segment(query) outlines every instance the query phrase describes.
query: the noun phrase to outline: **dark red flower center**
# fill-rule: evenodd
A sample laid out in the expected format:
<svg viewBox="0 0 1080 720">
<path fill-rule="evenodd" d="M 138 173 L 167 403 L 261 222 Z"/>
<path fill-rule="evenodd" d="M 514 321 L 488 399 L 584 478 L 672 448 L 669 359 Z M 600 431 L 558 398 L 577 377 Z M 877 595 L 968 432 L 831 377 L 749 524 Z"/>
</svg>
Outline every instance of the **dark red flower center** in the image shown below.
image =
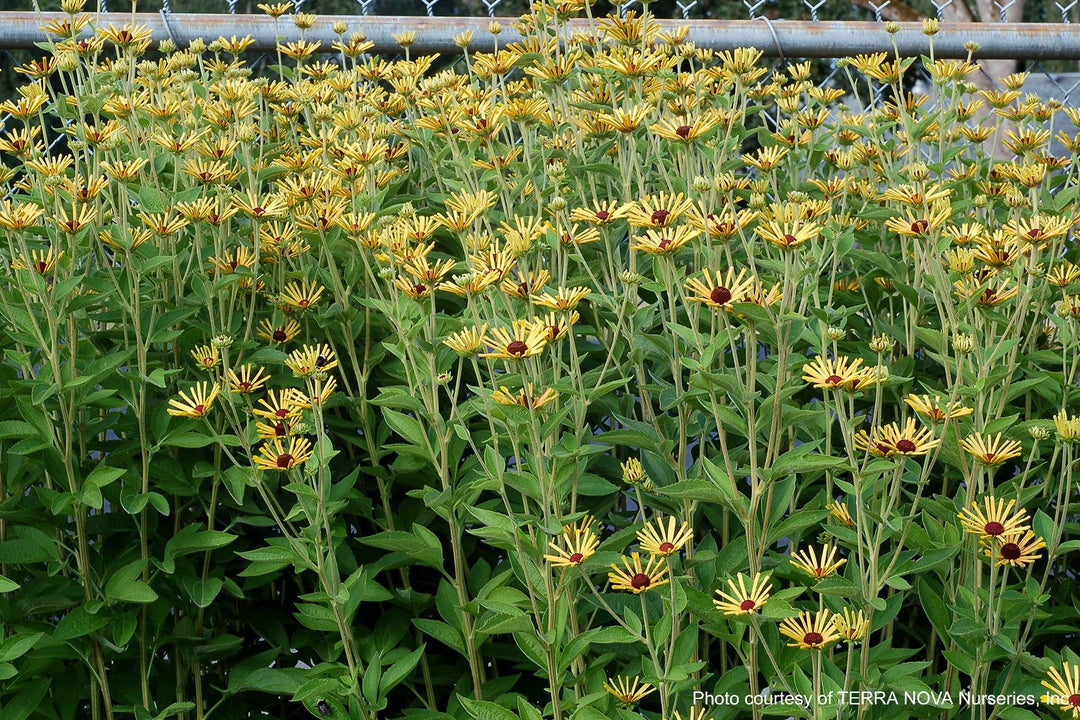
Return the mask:
<svg viewBox="0 0 1080 720">
<path fill-rule="evenodd" d="M 305 298 L 300 300 L 297 304 L 300 308 L 305 308 L 309 306 L 311 302 L 309 299 Z"/>
<path fill-rule="evenodd" d="M 1068 699 L 1069 704 L 1074 707 L 1080 707 L 1080 693 L 1075 693 L 1070 695 Z"/>
<path fill-rule="evenodd" d="M 671 243 L 672 242 L 670 238 L 662 238 L 658 244 L 658 249 L 663 250 L 667 250 Z"/>
<path fill-rule="evenodd" d="M 655 225 L 665 225 L 670 215 L 669 211 L 665 209 L 658 209 L 651 215 L 651 223 Z"/>
<path fill-rule="evenodd" d="M 995 521 L 989 521 L 984 527 L 984 534 L 991 536 L 997 536 L 1002 534 L 1005 529 L 1002 523 Z"/>
<path fill-rule="evenodd" d="M 675 130 L 675 134 L 681 138 L 687 138 L 691 131 L 691 127 L 687 125 L 682 125 Z"/>
<path fill-rule="evenodd" d="M 905 438 L 900 440 L 896 444 L 896 449 L 903 453 L 909 453 L 914 452 L 917 448 L 916 444 L 910 439 Z"/>
<path fill-rule="evenodd" d="M 637 573 L 632 578 L 630 584 L 632 588 L 637 589 L 648 588 L 651 583 L 650 577 L 644 573 Z"/>
<path fill-rule="evenodd" d="M 528 351 L 528 347 L 527 343 L 521 340 L 513 340 L 506 348 L 508 353 L 517 357 L 523 357 Z"/>
<path fill-rule="evenodd" d="M 982 295 L 982 299 L 986 302 L 992 302 L 996 297 L 996 293 L 992 289 L 988 288 L 983 291 Z"/>
<path fill-rule="evenodd" d="M 717 304 L 723 304 L 731 300 L 732 294 L 730 290 L 722 285 L 713 289 L 710 295 L 710 299 Z"/>
<path fill-rule="evenodd" d="M 927 220 L 922 219 L 912 223 L 910 228 L 912 232 L 918 234 L 924 233 L 929 229 L 929 224 Z"/>
<path fill-rule="evenodd" d="M 40 261 L 35 264 L 35 267 L 40 274 L 44 274 L 48 268 L 47 263 L 43 261 Z"/>
<path fill-rule="evenodd" d="M 755 601 L 748 599 L 743 601 L 740 605 L 740 610 L 746 611 L 753 610 L 756 606 Z"/>
<path fill-rule="evenodd" d="M 1038 228 L 1033 228 L 1027 232 L 1028 238 L 1034 239 L 1038 238 L 1041 234 L 1041 230 Z"/>
<path fill-rule="evenodd" d="M 276 437 L 284 437 L 287 433 L 287 428 L 283 422 L 278 422 L 274 427 L 274 432 Z"/>
<path fill-rule="evenodd" d="M 658 548 L 661 553 L 667 553 L 673 550 L 675 546 L 673 543 L 664 541 L 666 542 L 661 543 Z"/>
<path fill-rule="evenodd" d="M 596 211 L 596 219 L 603 221 L 607 220 L 610 216 L 609 212 L 604 210 Z"/>
<path fill-rule="evenodd" d="M 883 455 L 888 455 L 892 448 L 887 444 L 882 442 L 875 445 L 877 451 Z"/>
<path fill-rule="evenodd" d="M 274 411 L 275 416 L 280 418 L 284 418 L 288 416 L 288 410 L 285 408 L 280 408 Z"/>
<path fill-rule="evenodd" d="M 518 284 L 518 293 L 521 295 L 528 295 L 529 291 L 529 286 L 528 282 L 524 281 Z"/>
<path fill-rule="evenodd" d="M 280 468 L 287 469 L 291 464 L 293 460 L 293 456 L 288 453 L 283 453 L 277 457 L 276 462 L 277 467 Z"/>
<path fill-rule="evenodd" d="M 843 381 L 842 377 L 834 374 L 826 378 L 825 383 L 830 385 L 834 385 L 839 384 Z"/>
<path fill-rule="evenodd" d="M 287 334 L 283 330 L 277 329 L 272 332 L 272 339 L 276 342 L 285 342 L 288 338 Z"/>
<path fill-rule="evenodd" d="M 793 235 L 789 233 L 784 235 L 783 239 L 786 245 L 793 245 L 798 243 L 798 239 Z"/>
<path fill-rule="evenodd" d="M 250 390 L 252 386 L 251 382 L 244 381 L 238 382 L 238 387 L 245 392 Z"/>
<path fill-rule="evenodd" d="M 821 644 L 824 639 L 821 633 L 815 632 L 810 632 L 804 635 L 803 642 L 808 645 L 814 645 Z"/>
<path fill-rule="evenodd" d="M 569 562 L 573 564 L 577 564 L 581 563 L 584 559 L 583 553 L 578 552 L 574 552 L 576 553 L 571 554 L 569 558 Z"/>
<path fill-rule="evenodd" d="M 1010 542 L 1002 545 L 1000 552 L 1001 558 L 1008 560 L 1018 560 L 1021 556 L 1021 549 L 1017 543 Z"/>
<path fill-rule="evenodd" d="M 205 405 L 203 404 L 197 404 L 194 408 L 194 412 L 197 414 L 202 414 L 205 410 Z"/>
</svg>

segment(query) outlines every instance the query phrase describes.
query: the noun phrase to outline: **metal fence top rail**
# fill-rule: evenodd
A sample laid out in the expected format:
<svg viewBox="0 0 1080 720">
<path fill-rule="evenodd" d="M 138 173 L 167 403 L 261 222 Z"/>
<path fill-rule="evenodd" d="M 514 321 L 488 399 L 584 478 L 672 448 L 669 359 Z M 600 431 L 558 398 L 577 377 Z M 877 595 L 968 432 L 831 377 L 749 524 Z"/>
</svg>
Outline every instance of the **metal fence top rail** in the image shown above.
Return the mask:
<svg viewBox="0 0 1080 720">
<path fill-rule="evenodd" d="M 769 55 L 789 57 L 842 57 L 891 49 L 893 38 L 902 57 L 927 54 L 930 46 L 920 23 L 900 23 L 894 38 L 890 37 L 885 23 L 870 21 L 784 22 L 760 18 L 753 20 L 657 20 L 666 29 L 689 25 L 688 40 L 700 47 L 724 51 L 740 47 L 757 47 Z M 935 57 L 962 58 L 969 54 L 964 45 L 972 41 L 980 45 L 974 59 L 1004 58 L 1037 60 L 1080 59 L 1080 24 L 1038 23 L 943 23 L 934 39 Z M 459 53 L 453 37 L 467 29 L 473 32 L 472 50 L 488 51 L 495 42 L 489 31 L 490 18 L 478 17 L 325 16 L 304 33 L 307 40 L 320 41 L 327 50 L 337 37 L 331 27 L 336 20 L 346 22 L 349 32 L 362 31 L 374 45 L 373 52 L 396 53 L 401 49 L 391 35 L 406 30 L 416 30 L 417 38 L 411 49 L 416 53 Z M 255 41 L 251 49 L 263 51 L 273 50 L 279 40 L 287 42 L 299 39 L 299 31 L 287 19 L 276 23 L 267 15 L 132 13 L 96 13 L 95 22 L 100 26 L 134 21 L 151 28 L 155 42 L 171 38 L 183 47 L 198 37 L 208 41 L 221 36 L 250 35 Z M 46 22 L 66 17 L 62 13 L 0 12 L 0 47 L 30 48 L 48 39 L 40 27 Z M 522 39 L 505 17 L 499 47 Z M 588 19 L 570 21 L 571 31 L 590 29 Z"/>
</svg>

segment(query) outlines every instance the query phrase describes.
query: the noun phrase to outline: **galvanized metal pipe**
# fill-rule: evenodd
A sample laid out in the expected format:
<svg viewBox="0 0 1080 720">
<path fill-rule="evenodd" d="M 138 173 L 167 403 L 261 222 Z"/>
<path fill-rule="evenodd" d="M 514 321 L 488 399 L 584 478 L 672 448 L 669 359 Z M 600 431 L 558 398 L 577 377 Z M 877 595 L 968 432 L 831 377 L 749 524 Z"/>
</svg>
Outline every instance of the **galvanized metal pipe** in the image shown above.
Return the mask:
<svg viewBox="0 0 1080 720">
<path fill-rule="evenodd" d="M 770 56 L 801 57 L 841 57 L 880 51 L 892 51 L 893 44 L 885 23 L 852 21 L 802 22 L 758 20 L 659 20 L 665 30 L 689 24 L 688 39 L 700 47 L 727 50 L 742 47 L 757 47 Z M 1080 60 L 1080 24 L 1040 23 L 943 23 L 933 42 L 936 57 L 966 58 L 965 43 L 974 42 L 980 46 L 974 58 L 1049 59 Z M 401 49 L 391 35 L 406 30 L 417 31 L 412 53 L 460 53 L 453 39 L 460 31 L 473 31 L 472 50 L 489 50 L 493 44 L 488 18 L 466 17 L 356 16 L 321 16 L 304 37 L 320 41 L 327 50 L 336 37 L 331 28 L 335 21 L 344 21 L 351 32 L 362 31 L 374 44 L 374 52 L 397 53 Z M 155 41 L 172 37 L 183 46 L 198 37 L 209 41 L 220 36 L 249 35 L 254 39 L 253 50 L 273 50 L 279 37 L 286 42 L 299 39 L 300 32 L 285 16 L 276 23 L 266 15 L 106 13 L 96 16 L 97 24 L 122 24 L 133 20 L 152 29 Z M 62 18 L 61 13 L 0 12 L 0 48 L 31 48 L 47 39 L 41 27 L 45 22 Z M 919 23 L 900 23 L 894 40 L 902 56 L 926 55 L 930 44 Z M 499 46 L 520 40 L 520 35 L 512 26 L 513 18 L 503 18 Z M 571 30 L 588 30 L 588 20 L 570 21 Z"/>
</svg>

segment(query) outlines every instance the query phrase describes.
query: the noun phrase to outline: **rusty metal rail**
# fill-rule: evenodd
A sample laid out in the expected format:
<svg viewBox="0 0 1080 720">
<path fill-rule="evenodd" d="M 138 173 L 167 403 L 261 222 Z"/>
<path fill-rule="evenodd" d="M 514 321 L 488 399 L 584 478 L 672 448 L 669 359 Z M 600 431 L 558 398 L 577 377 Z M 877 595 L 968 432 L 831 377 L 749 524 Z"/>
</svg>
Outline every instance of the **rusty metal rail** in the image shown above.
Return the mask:
<svg viewBox="0 0 1080 720">
<path fill-rule="evenodd" d="M 772 56 L 797 57 L 841 57 L 878 51 L 892 51 L 893 40 L 903 57 L 928 53 L 929 43 L 919 23 L 899 23 L 899 31 L 891 37 L 884 23 L 851 21 L 807 22 L 756 20 L 692 20 L 688 39 L 699 46 L 721 50 L 753 46 Z M 967 57 L 966 42 L 978 43 L 975 59 L 1002 58 L 1036 60 L 1063 59 L 1080 60 L 1080 24 L 1044 23 L 943 23 L 933 42 L 936 57 Z M 337 37 L 330 28 L 335 21 L 345 21 L 350 31 L 362 31 L 374 44 L 374 52 L 398 52 L 400 47 L 391 35 L 409 29 L 417 32 L 413 53 L 458 53 L 453 37 L 465 30 L 473 31 L 472 50 L 491 50 L 490 18 L 462 17 L 325 16 L 304 34 L 307 39 L 320 41 L 326 50 Z M 213 39 L 220 36 L 249 35 L 255 40 L 252 50 L 271 51 L 279 39 L 287 42 L 299 39 L 299 32 L 286 17 L 277 24 L 266 15 L 196 14 L 162 14 L 103 13 L 95 16 L 96 24 L 122 24 L 133 20 L 152 29 L 155 41 L 172 38 L 182 46 L 196 38 Z M 60 13 L 0 12 L 0 48 L 31 48 L 47 39 L 41 27 L 45 22 L 63 17 Z M 520 39 L 509 18 L 503 20 L 500 47 Z M 588 20 L 570 22 L 571 29 L 588 30 Z M 672 27 L 687 24 L 680 20 L 660 20 L 663 26 Z"/>
</svg>

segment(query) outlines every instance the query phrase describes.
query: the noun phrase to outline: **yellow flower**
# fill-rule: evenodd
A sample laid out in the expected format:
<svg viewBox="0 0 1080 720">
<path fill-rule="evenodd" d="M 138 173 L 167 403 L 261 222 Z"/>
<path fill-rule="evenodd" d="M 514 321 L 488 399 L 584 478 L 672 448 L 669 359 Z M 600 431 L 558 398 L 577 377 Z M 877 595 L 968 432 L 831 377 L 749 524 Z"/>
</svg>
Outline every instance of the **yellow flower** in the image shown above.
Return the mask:
<svg viewBox="0 0 1080 720">
<path fill-rule="evenodd" d="M 514 360 L 520 360 L 540 353 L 548 341 L 544 335 L 544 328 L 538 324 L 534 324 L 526 320 L 515 320 L 510 331 L 497 327 L 484 335 L 484 342 L 493 349 L 485 353 L 481 353 L 480 357 Z"/>
<path fill-rule="evenodd" d="M 269 379 L 262 367 L 256 368 L 251 364 L 240 366 L 239 373 L 230 368 L 227 374 L 231 392 L 236 393 L 244 394 L 253 392 L 262 388 Z"/>
<path fill-rule="evenodd" d="M 765 147 L 759 148 L 753 155 L 749 153 L 742 155 L 742 161 L 746 164 L 754 167 L 761 171 L 766 171 L 775 168 L 788 153 L 788 149 L 780 146 Z"/>
<path fill-rule="evenodd" d="M 827 609 L 823 609 L 815 613 L 801 611 L 797 618 L 787 618 L 782 621 L 779 628 L 781 633 L 795 641 L 787 644 L 790 647 L 798 647 L 804 649 L 821 649 L 832 643 L 836 642 L 840 637 L 832 621 L 832 613 Z"/>
<path fill-rule="evenodd" d="M 820 389 L 857 391 L 877 383 L 877 377 L 872 368 L 863 368 L 861 358 L 850 359 L 842 356 L 835 358 L 829 358 L 819 355 L 803 366 L 803 380 Z"/>
<path fill-rule="evenodd" d="M 1041 684 L 1052 692 L 1041 697 L 1043 703 L 1055 705 L 1063 712 L 1071 712 L 1073 718 L 1080 717 L 1080 665 L 1073 665 L 1067 662 L 1062 662 L 1062 673 L 1055 667 L 1051 667 L 1048 673 L 1049 680 L 1043 680 Z"/>
<path fill-rule="evenodd" d="M 328 345 L 319 345 L 311 346 L 305 345 L 301 348 L 293 351 L 285 361 L 286 365 L 299 377 L 308 377 L 317 373 L 326 372 L 337 367 L 338 363 L 333 349 Z"/>
<path fill-rule="evenodd" d="M 556 310 L 572 310 L 583 299 L 591 293 L 591 289 L 583 286 L 570 288 L 558 288 L 557 294 L 553 296 L 549 293 L 545 293 L 538 295 L 535 294 L 531 296 L 532 303 Z"/>
<path fill-rule="evenodd" d="M 734 268 L 728 268 L 726 276 L 719 271 L 714 272 L 707 269 L 702 273 L 705 282 L 693 278 L 686 280 L 686 288 L 689 294 L 687 299 L 692 302 L 700 302 L 716 310 L 725 309 L 734 303 L 744 302 L 747 295 L 752 288 L 754 281 L 753 277 L 746 278 L 746 269 L 741 269 L 736 276 Z"/>
<path fill-rule="evenodd" d="M 855 443 L 857 447 L 878 457 L 892 457 L 896 456 L 913 457 L 925 455 L 940 444 L 940 439 L 933 438 L 932 432 L 927 428 L 918 429 L 913 418 L 909 418 L 903 426 L 893 423 L 874 429 L 868 434 L 863 429 L 855 436 Z"/>
<path fill-rule="evenodd" d="M 631 458 L 622 464 L 623 480 L 628 484 L 633 485 L 642 482 L 646 477 L 645 471 L 639 459 L 635 458 Z"/>
<path fill-rule="evenodd" d="M 905 403 L 923 418 L 935 424 L 939 424 L 948 420 L 966 416 L 971 414 L 973 410 L 964 406 L 959 402 L 945 402 L 942 398 L 934 396 L 909 394 L 905 399 Z"/>
<path fill-rule="evenodd" d="M 659 230 L 647 229 L 645 237 L 635 237 L 633 249 L 655 254 L 673 254 L 699 235 L 699 231 L 684 226 L 666 227 Z"/>
<path fill-rule="evenodd" d="M 262 470 L 283 471 L 291 469 L 306 462 L 312 456 L 311 442 L 306 438 L 291 437 L 287 446 L 283 445 L 281 440 L 275 438 L 264 443 L 259 449 L 258 453 L 253 459 L 256 466 Z"/>
<path fill-rule="evenodd" d="M 622 557 L 623 569 L 613 562 L 611 566 L 612 570 L 609 574 L 609 581 L 613 589 L 629 591 L 635 594 L 640 594 L 669 582 L 666 560 L 662 557 L 653 556 L 643 568 L 640 557 L 640 553 L 634 552 L 630 558 Z"/>
<path fill-rule="evenodd" d="M 216 347 L 206 345 L 195 348 L 191 352 L 192 356 L 201 369 L 209 371 L 214 369 L 220 361 L 220 354 Z"/>
<path fill-rule="evenodd" d="M 640 676 L 635 676 L 632 680 L 625 677 L 619 677 L 613 680 L 609 678 L 604 684 L 604 688 L 620 702 L 627 705 L 633 705 L 638 703 L 644 698 L 656 690 L 651 683 L 640 683 Z"/>
<path fill-rule="evenodd" d="M 280 302 L 283 309 L 292 310 L 307 310 L 314 307 L 324 292 L 324 287 L 313 281 L 292 281 L 285 286 L 281 294 Z"/>
<path fill-rule="evenodd" d="M 661 228 L 670 226 L 683 215 L 692 210 L 694 206 L 691 200 L 684 198 L 682 192 L 674 195 L 664 192 L 657 195 L 647 197 L 637 202 L 631 202 L 624 206 L 628 221 L 632 226 L 651 228 Z"/>
<path fill-rule="evenodd" d="M 1070 416 L 1063 408 L 1059 413 L 1054 416 L 1054 420 L 1057 436 L 1061 440 L 1071 442 L 1080 437 L 1080 416 Z"/>
<path fill-rule="evenodd" d="M 1024 567 L 1033 563 L 1039 558 L 1038 550 L 1046 547 L 1045 541 L 1037 536 L 1029 529 L 1019 529 L 991 538 L 981 538 L 981 542 L 985 548 L 985 554 L 993 559 L 996 564 L 1000 566 Z"/>
<path fill-rule="evenodd" d="M 976 458 L 980 462 L 986 465 L 993 466 L 999 465 L 1007 460 L 1021 456 L 1022 452 L 1022 447 L 1019 441 L 1002 438 L 1002 432 L 992 437 L 988 435 L 984 436 L 980 433 L 974 433 L 961 440 L 961 447 Z"/>
<path fill-rule="evenodd" d="M 264 319 L 260 322 L 258 336 L 276 344 L 283 344 L 290 341 L 297 336 L 301 328 L 299 323 L 295 320 L 291 319 L 285 323 L 275 326 L 269 319 Z"/>
<path fill-rule="evenodd" d="M 821 548 L 820 555 L 812 546 L 807 549 L 792 553 L 791 558 L 791 563 L 807 574 L 818 579 L 829 577 L 837 571 L 846 562 L 846 558 L 835 558 L 837 548 L 833 545 L 827 543 Z"/>
<path fill-rule="evenodd" d="M 833 624 L 837 632 L 847 641 L 853 645 L 864 640 L 869 629 L 869 621 L 862 610 L 852 614 L 851 609 L 844 607 L 842 614 L 833 615 Z"/>
<path fill-rule="evenodd" d="M 991 539 L 998 538 L 1028 529 L 1028 515 L 1025 509 L 1019 509 L 1015 513 L 1011 512 L 1016 501 L 1011 499 L 1007 502 L 1003 499 L 997 500 L 991 496 L 984 497 L 983 509 L 975 501 L 972 506 L 961 511 L 958 516 L 964 529 L 968 532 L 976 534 L 985 539 Z"/>
<path fill-rule="evenodd" d="M 779 223 L 775 221 L 770 221 L 756 227 L 755 232 L 759 237 L 774 245 L 784 249 L 791 249 L 816 239 L 820 234 L 822 230 L 821 226 L 813 222 L 789 222 Z"/>
<path fill-rule="evenodd" d="M 488 329 L 485 324 L 479 328 L 467 327 L 453 334 L 443 341 L 443 344 L 450 348 L 462 356 L 469 356 L 474 355 L 480 351 L 484 344 L 484 336 Z"/>
<path fill-rule="evenodd" d="M 540 270 L 531 272 L 526 275 L 519 275 L 515 278 L 507 277 L 500 282 L 500 290 L 507 295 L 520 299 L 528 299 L 530 294 L 542 290 L 550 279 L 550 272 L 544 268 Z"/>
<path fill-rule="evenodd" d="M 310 386 L 307 391 L 295 388 L 291 388 L 291 401 L 297 408 L 306 409 L 311 409 L 316 406 L 322 407 L 337 388 L 337 382 L 335 378 L 331 377 L 323 379 L 317 377 L 311 379 Z"/>
<path fill-rule="evenodd" d="M 202 382 L 194 385 L 187 393 L 181 391 L 178 398 L 169 399 L 168 415 L 195 418 L 203 417 L 210 409 L 215 399 L 221 391 L 217 383 Z"/>
<path fill-rule="evenodd" d="M 740 572 L 737 576 L 738 585 L 734 579 L 729 578 L 727 582 L 730 592 L 726 593 L 718 589 L 713 602 L 717 609 L 729 616 L 752 614 L 761 609 L 767 602 L 772 589 L 768 574 L 759 574 L 755 576 L 748 589 L 746 581 L 746 576 Z"/>
<path fill-rule="evenodd" d="M 610 224 L 621 218 L 625 217 L 628 211 L 629 205 L 623 205 L 614 201 L 599 201 L 591 208 L 577 208 L 570 212 L 570 220 L 601 226 Z"/>
<path fill-rule="evenodd" d="M 551 388 L 546 389 L 539 395 L 534 394 L 532 382 L 527 389 L 522 389 L 516 394 L 512 393 L 506 386 L 502 386 L 494 392 L 492 397 L 497 403 L 505 405 L 519 405 L 528 409 L 538 410 L 553 401 L 559 396 L 558 392 Z"/>
<path fill-rule="evenodd" d="M 65 255 L 65 251 L 58 251 L 55 247 L 51 247 L 46 251 L 35 249 L 31 253 L 29 262 L 21 258 L 14 259 L 11 263 L 12 270 L 32 270 L 40 275 L 45 275 L 52 272 L 55 268 L 59 260 Z"/>
<path fill-rule="evenodd" d="M 599 545 L 599 538 L 591 528 L 591 518 L 586 518 L 580 524 L 563 527 L 562 537 L 562 545 L 553 540 L 548 544 L 555 554 L 545 554 L 544 558 L 554 567 L 570 567 L 580 565 L 594 554 Z"/>
<path fill-rule="evenodd" d="M 856 524 L 849 511 L 846 505 L 838 501 L 832 501 L 826 505 L 831 517 L 835 518 L 842 524 L 849 528 L 854 528 Z"/>
<path fill-rule="evenodd" d="M 655 518 L 655 529 L 651 523 L 647 523 L 637 534 L 637 538 L 643 550 L 655 556 L 669 556 L 675 554 L 688 542 L 693 539 L 693 531 L 688 523 L 684 522 L 677 528 L 675 517 L 668 517 L 666 526 L 662 518 Z"/>
<path fill-rule="evenodd" d="M 291 390 L 286 389 L 277 391 L 271 390 L 267 393 L 267 398 L 260 399 L 258 406 L 252 410 L 257 417 L 262 417 L 272 421 L 283 421 L 298 416 L 302 410 L 294 403 Z"/>
</svg>

